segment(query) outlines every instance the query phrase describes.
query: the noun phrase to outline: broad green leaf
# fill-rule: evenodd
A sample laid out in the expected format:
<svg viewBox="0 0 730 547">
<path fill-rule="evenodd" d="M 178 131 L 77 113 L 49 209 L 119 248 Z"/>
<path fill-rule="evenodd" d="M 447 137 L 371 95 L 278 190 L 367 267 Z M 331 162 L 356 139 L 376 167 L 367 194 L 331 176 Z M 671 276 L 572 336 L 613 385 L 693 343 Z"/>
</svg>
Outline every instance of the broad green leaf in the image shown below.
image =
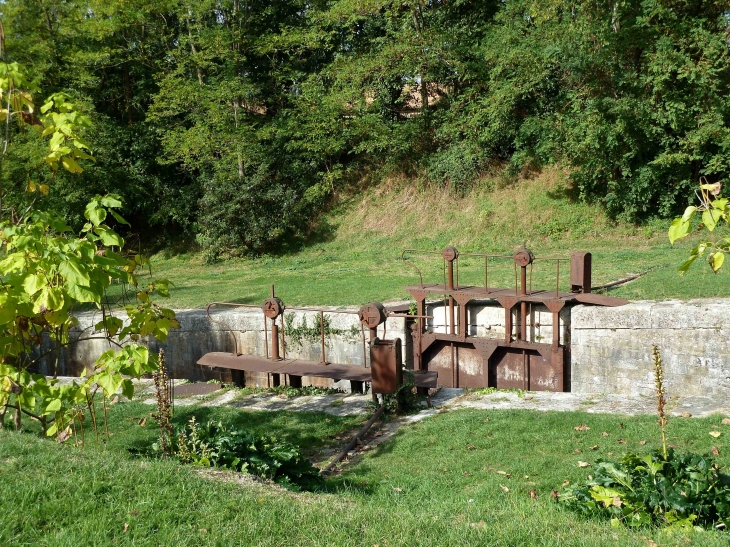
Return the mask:
<svg viewBox="0 0 730 547">
<path fill-rule="evenodd" d="M 717 223 L 720 219 L 722 215 L 720 211 L 712 209 L 703 212 L 702 217 L 703 223 L 708 230 L 713 231 Z"/>
<path fill-rule="evenodd" d="M 61 399 L 50 399 L 47 403 L 43 412 L 44 415 L 51 414 L 61 410 L 62 404 Z"/>
<path fill-rule="evenodd" d="M 127 399 L 131 400 L 134 395 L 134 383 L 128 378 L 123 380 L 122 385 L 122 393 Z"/>
<path fill-rule="evenodd" d="M 720 251 L 717 251 L 710 255 L 709 259 L 709 263 L 713 272 L 717 273 L 722 266 L 724 262 L 724 253 Z"/>
<path fill-rule="evenodd" d="M 669 229 L 668 234 L 671 245 L 677 240 L 686 237 L 690 232 L 691 226 L 689 221 L 681 218 L 676 218 L 672 223 Z"/>
<path fill-rule="evenodd" d="M 0 325 L 9 323 L 15 320 L 17 313 L 17 303 L 15 299 L 11 298 L 6 294 L 0 292 Z M 2 374 L 1 369 L 0 374 Z"/>
<path fill-rule="evenodd" d="M 102 243 L 106 246 L 114 246 L 123 247 L 124 243 L 124 239 L 111 229 L 99 226 L 93 231 L 100 237 Z"/>
<path fill-rule="evenodd" d="M 47 285 L 46 277 L 42 274 L 31 274 L 24 280 L 23 287 L 26 293 L 30 296 L 35 295 L 43 286 Z"/>
<path fill-rule="evenodd" d="M 113 195 L 107 195 L 102 197 L 100 201 L 102 206 L 107 207 L 119 208 L 123 206 L 119 196 Z"/>
<path fill-rule="evenodd" d="M 68 282 L 64 286 L 64 287 L 69 296 L 78 302 L 83 303 L 95 303 L 100 304 L 101 300 L 101 294 L 94 291 L 88 287 L 83 286 Z"/>
<path fill-rule="evenodd" d="M 712 202 L 712 206 L 713 208 L 718 210 L 723 211 L 726 209 L 728 203 L 728 199 L 726 198 L 721 198 L 723 199 L 718 199 Z"/>
<path fill-rule="evenodd" d="M 685 210 L 682 217 L 681 217 L 683 221 L 689 221 L 693 215 L 697 208 L 696 206 L 688 206 Z"/>
<path fill-rule="evenodd" d="M 46 113 L 53 108 L 53 101 L 49 100 L 41 107 L 40 112 L 44 114 Z"/>
<path fill-rule="evenodd" d="M 83 172 L 83 170 L 77 162 L 72 158 L 68 156 L 64 156 L 61 160 L 62 166 L 68 171 L 75 174 L 79 174 Z"/>
<path fill-rule="evenodd" d="M 106 210 L 98 206 L 98 202 L 92 201 L 86 206 L 85 215 L 87 219 L 89 219 L 94 226 L 98 226 L 103 223 L 107 215 Z"/>
<path fill-rule="evenodd" d="M 58 288 L 46 286 L 42 288 L 39 295 L 35 300 L 33 304 L 33 309 L 34 313 L 44 313 L 48 311 L 55 311 L 59 310 L 63 307 L 64 301 L 63 294 Z"/>
<path fill-rule="evenodd" d="M 679 268 L 679 272 L 680 276 L 683 276 L 689 269 L 697 258 L 697 255 L 692 255 L 691 258 L 684 262 Z"/>
<path fill-rule="evenodd" d="M 88 267 L 80 262 L 76 256 L 68 256 L 65 260 L 60 263 L 58 267 L 58 272 L 68 281 L 74 284 L 89 287 L 91 281 Z"/>
<path fill-rule="evenodd" d="M 112 210 L 110 210 L 111 215 L 120 223 L 123 224 L 130 226 L 129 222 L 124 219 L 121 215 Z"/>
<path fill-rule="evenodd" d="M 55 151 L 59 149 L 63 143 L 65 139 L 65 135 L 60 132 L 55 132 L 51 138 L 49 142 L 49 146 L 52 151 Z"/>
<path fill-rule="evenodd" d="M 107 397 L 111 397 L 121 386 L 123 379 L 122 374 L 104 372 L 94 376 L 94 380 L 103 390 Z"/>
</svg>

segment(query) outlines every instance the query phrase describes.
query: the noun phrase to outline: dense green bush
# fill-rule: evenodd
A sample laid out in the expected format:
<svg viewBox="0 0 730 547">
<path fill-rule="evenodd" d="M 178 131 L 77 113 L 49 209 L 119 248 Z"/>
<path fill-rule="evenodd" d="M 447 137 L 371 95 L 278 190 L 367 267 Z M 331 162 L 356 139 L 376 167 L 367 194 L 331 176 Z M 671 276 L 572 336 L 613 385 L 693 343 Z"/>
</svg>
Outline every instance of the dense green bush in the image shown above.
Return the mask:
<svg viewBox="0 0 730 547">
<path fill-rule="evenodd" d="M 127 197 L 136 226 L 142 217 L 159 232 L 196 234 L 212 258 L 232 250 L 257 252 L 283 240 L 304 236 L 334 190 L 366 173 L 400 172 L 465 192 L 490 165 L 508 165 L 510 173 L 556 162 L 569 166 L 580 199 L 601 202 L 612 216 L 631 220 L 675 214 L 686 205 L 701 174 L 718 181 L 730 172 L 730 58 L 728 52 L 728 3 L 699 0 L 631 0 L 611 3 L 511 0 L 391 1 L 329 0 L 205 1 L 184 5 L 155 0 L 144 4 L 91 0 L 81 4 L 36 3 L 8 0 L 2 8 L 10 56 L 32 67 L 44 95 L 61 88 L 83 99 L 94 113 L 101 169 L 89 169 L 81 184 L 59 185 L 59 198 L 71 204 L 69 215 L 92 194 L 114 191 Z M 28 174 L 23 168 L 3 171 L 5 188 L 15 188 L 14 200 L 22 200 Z"/>
<path fill-rule="evenodd" d="M 323 482 L 318 469 L 314 467 L 308 459 L 302 455 L 299 449 L 291 444 L 271 436 L 257 435 L 245 430 L 231 430 L 219 422 L 210 421 L 203 427 L 193 417 L 185 427 L 178 428 L 174 443 L 174 454 L 184 463 L 190 463 L 207 467 L 219 467 L 257 475 L 271 480 L 292 490 L 315 490 L 321 487 Z"/>
<path fill-rule="evenodd" d="M 600 460 L 596 463 L 591 479 L 584 484 L 570 487 L 559 496 L 559 500 L 571 509 L 585 515 L 601 515 L 630 526 L 654 525 L 683 527 L 702 526 L 715 526 L 723 530 L 730 517 L 730 476 L 720 473 L 720 468 L 708 457 L 697 455 L 677 455 L 670 449 L 665 457 L 659 450 L 644 456 L 628 453 L 619 463 Z"/>
</svg>

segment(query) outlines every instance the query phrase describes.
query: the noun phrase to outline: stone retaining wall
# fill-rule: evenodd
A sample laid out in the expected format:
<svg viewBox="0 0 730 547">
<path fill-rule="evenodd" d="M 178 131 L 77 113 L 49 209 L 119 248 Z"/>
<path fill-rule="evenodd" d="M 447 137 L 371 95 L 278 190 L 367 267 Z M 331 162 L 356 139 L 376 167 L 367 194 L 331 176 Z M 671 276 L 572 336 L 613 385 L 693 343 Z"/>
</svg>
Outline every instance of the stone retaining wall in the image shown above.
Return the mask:
<svg viewBox="0 0 730 547">
<path fill-rule="evenodd" d="M 657 345 L 661 352 L 664 368 L 664 377 L 668 396 L 706 396 L 726 401 L 730 400 L 730 299 L 709 300 L 650 302 L 636 302 L 617 308 L 577 306 L 572 309 L 572 391 L 581 394 L 616 393 L 652 397 L 654 392 L 654 373 L 651 355 L 653 345 Z"/>
<path fill-rule="evenodd" d="M 729 401 L 730 393 L 730 299 L 681 302 L 637 302 L 621 307 L 574 306 L 561 311 L 561 343 L 570 346 L 569 371 L 572 392 L 580 394 L 617 394 L 653 396 L 653 366 L 651 360 L 652 345 L 656 344 L 662 352 L 668 395 L 707 396 Z M 164 347 L 173 377 L 203 380 L 219 377 L 195 364 L 204 353 L 215 351 L 233 351 L 233 336 L 241 353 L 264 355 L 263 314 L 258 310 L 238 308 L 213 312 L 214 318 L 229 325 L 233 332 L 208 320 L 204 310 L 183 310 L 177 312 L 182 328 L 171 332 L 166 344 L 149 341 L 151 351 Z M 357 316 L 332 310 L 329 327 L 341 332 L 328 338 L 327 359 L 332 362 L 363 365 L 362 337 Z M 487 302 L 476 302 L 468 309 L 469 334 L 495 338 L 504 337 L 504 309 Z M 104 340 L 87 340 L 64 351 L 59 362 L 59 374 L 78 375 L 110 346 Z M 539 306 L 534 306 L 528 319 L 528 339 L 537 342 L 550 342 L 552 338 L 551 313 Z M 385 339 L 402 338 L 407 366 L 411 363 L 412 341 L 404 319 L 390 318 L 386 324 Z M 286 349 L 287 356 L 319 361 L 321 357 L 321 346 L 318 340 L 304 340 L 300 347 L 290 344 Z M 448 327 L 444 305 L 436 302 L 428 307 L 429 327 L 444 333 Z M 92 326 L 101 318 L 91 312 L 79 315 L 80 326 L 76 336 L 91 337 Z M 290 324 L 300 327 L 305 317 L 309 327 L 319 320 L 316 312 L 285 312 Z M 465 367 L 475 357 L 465 351 L 458 354 Z M 41 372 L 52 373 L 52 363 L 48 359 L 41 367 Z M 262 382 L 261 378 L 247 377 L 247 381 Z M 381 325 L 378 336 L 384 337 Z"/>
</svg>

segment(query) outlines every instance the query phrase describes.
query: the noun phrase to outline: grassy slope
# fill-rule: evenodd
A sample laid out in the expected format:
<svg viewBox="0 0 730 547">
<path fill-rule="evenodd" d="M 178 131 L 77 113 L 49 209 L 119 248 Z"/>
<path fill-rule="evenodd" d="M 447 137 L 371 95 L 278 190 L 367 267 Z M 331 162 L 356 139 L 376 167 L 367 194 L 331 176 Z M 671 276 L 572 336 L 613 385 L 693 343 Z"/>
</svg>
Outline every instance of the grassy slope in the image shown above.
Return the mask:
<svg viewBox="0 0 730 547">
<path fill-rule="evenodd" d="M 238 484 L 202 479 L 193 469 L 167 461 L 135 459 L 124 450 L 155 439 L 153 423 L 141 428 L 136 421 L 151 410 L 137 403 L 122 403 L 110 408 L 111 430 L 116 433 L 106 445 L 89 442 L 85 449 L 61 446 L 26 433 L 0 432 L 0 545 L 72 547 L 108 545 L 172 545 L 343 546 L 456 545 L 597 547 L 615 545 L 645 547 L 650 538 L 662 546 L 697 545 L 708 547 L 727 545 L 727 535 L 711 532 L 668 536 L 652 530 L 633 531 L 611 527 L 608 521 L 586 521 L 556 506 L 549 494 L 566 480 L 581 481 L 591 470 L 577 468 L 578 459 L 593 463 L 599 458 L 617 458 L 626 451 L 645 453 L 658 446 L 656 417 L 620 417 L 579 413 L 549 413 L 526 411 L 450 411 L 409 427 L 328 482 L 328 494 L 295 494 L 258 484 Z M 271 433 L 282 433 L 308 450 L 335 442 L 331 438 L 362 420 L 313 414 L 195 408 L 198 417 L 231 420 Z M 708 451 L 714 443 L 720 448 L 720 464 L 730 464 L 726 441 L 709 437 L 710 427 L 720 427 L 720 417 L 672 420 L 669 425 L 670 442 L 682 450 Z M 193 408 L 178 408 L 177 421 L 184 421 Z M 590 431 L 574 431 L 574 425 L 588 424 Z M 530 499 L 530 489 L 536 489 L 539 499 Z"/>
<path fill-rule="evenodd" d="M 609 294 L 635 299 L 658 299 L 730 296 L 730 268 L 715 276 L 704 263 L 697 264 L 683 279 L 677 275 L 677 268 L 687 257 L 691 241 L 672 248 L 666 239 L 667 222 L 638 227 L 609 221 L 597 206 L 572 202 L 564 173 L 554 169 L 507 187 L 499 187 L 498 181 L 487 181 L 469 196 L 461 199 L 437 189 L 422 189 L 396 182 L 387 182 L 343 200 L 320 222 L 316 230 L 319 241 L 293 254 L 255 259 L 238 259 L 206 266 L 199 256 L 153 257 L 154 276 L 170 278 L 176 285 L 171 305 L 176 308 L 199 307 L 215 300 L 260 303 L 268 296 L 269 284 L 275 283 L 279 297 L 291 305 L 357 305 L 374 300 L 408 299 L 402 287 L 417 282 L 415 271 L 400 262 L 400 253 L 405 248 L 440 250 L 451 243 L 464 252 L 512 253 L 525 240 L 538 256 L 569 256 L 572 250 L 592 251 L 595 285 L 623 278 L 628 274 L 652 270 L 646 277 L 613 290 Z M 500 266 L 490 262 L 490 285 L 514 286 L 514 274 L 511 262 Z M 554 267 L 542 262 L 534 267 L 534 287 L 554 287 Z M 479 261 L 462 261 L 461 283 L 484 283 Z M 440 261 L 420 258 L 425 280 L 439 281 L 442 275 Z M 562 275 L 564 287 L 568 277 Z"/>
</svg>

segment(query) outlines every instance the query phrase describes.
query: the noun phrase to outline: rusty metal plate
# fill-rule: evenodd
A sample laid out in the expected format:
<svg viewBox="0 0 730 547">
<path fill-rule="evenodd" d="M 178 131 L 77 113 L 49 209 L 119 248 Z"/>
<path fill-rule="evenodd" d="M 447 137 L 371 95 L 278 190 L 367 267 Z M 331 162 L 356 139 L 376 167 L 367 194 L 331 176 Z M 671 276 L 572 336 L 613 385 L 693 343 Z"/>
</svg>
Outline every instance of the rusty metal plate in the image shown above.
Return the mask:
<svg viewBox="0 0 730 547">
<path fill-rule="evenodd" d="M 450 344 L 439 341 L 431 347 L 428 358 L 424 361 L 428 363 L 428 370 L 438 374 L 438 387 L 444 387 L 479 388 L 487 386 L 487 369 L 482 351 L 465 344 L 454 344 L 453 351 L 453 361 L 454 365 L 452 368 L 452 348 Z"/>
<path fill-rule="evenodd" d="M 556 351 L 545 352 L 546 356 L 532 349 L 507 348 L 501 347 L 496 350 L 492 356 L 489 365 L 489 386 L 501 389 L 521 389 L 533 391 L 552 391 L 562 392 L 564 388 L 564 349 L 560 348 Z"/>
<path fill-rule="evenodd" d="M 400 339 L 390 340 L 380 340 L 376 339 L 371 345 L 370 351 L 371 365 L 370 369 L 372 376 L 372 389 L 373 393 L 395 393 L 398 387 L 402 382 L 402 362 L 401 343 Z"/>
<path fill-rule="evenodd" d="M 271 319 L 275 319 L 284 312 L 285 308 L 284 304 L 280 299 L 275 297 L 268 298 L 263 304 L 262 309 L 265 316 Z"/>
<path fill-rule="evenodd" d="M 613 307 L 622 306 L 628 303 L 628 300 L 620 298 L 603 295 L 592 293 L 578 293 L 573 296 L 574 299 L 579 302 L 585 304 L 591 304 L 609 307 Z"/>
<path fill-rule="evenodd" d="M 189 383 L 180 385 L 174 387 L 174 397 L 182 397 L 204 395 L 210 394 L 223 388 L 222 383 L 211 383 L 198 382 L 194 383 Z"/>
</svg>

